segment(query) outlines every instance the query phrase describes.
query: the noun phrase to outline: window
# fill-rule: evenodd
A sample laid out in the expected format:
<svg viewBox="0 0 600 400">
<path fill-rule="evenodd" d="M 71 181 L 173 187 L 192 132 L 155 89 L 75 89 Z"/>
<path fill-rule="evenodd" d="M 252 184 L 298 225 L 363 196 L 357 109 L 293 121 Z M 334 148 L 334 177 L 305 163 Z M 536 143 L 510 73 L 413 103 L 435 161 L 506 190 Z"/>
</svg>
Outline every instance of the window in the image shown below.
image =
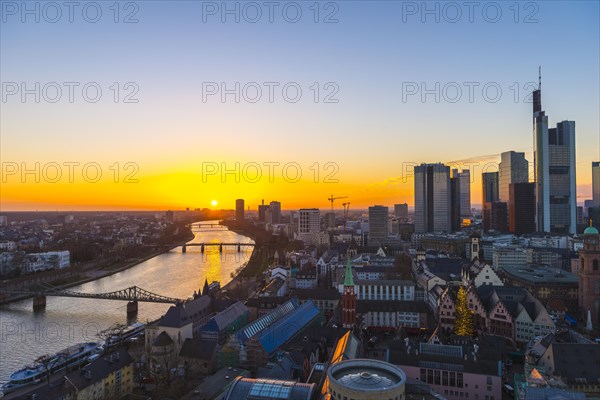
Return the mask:
<svg viewBox="0 0 600 400">
<path fill-rule="evenodd" d="M 463 373 L 457 373 L 457 387 L 463 388 Z"/>
<path fill-rule="evenodd" d="M 593 269 L 594 271 L 598 271 L 599 267 L 599 263 L 597 259 L 593 260 Z"/>
<path fill-rule="evenodd" d="M 433 373 L 434 371 L 430 369 L 428 369 L 427 372 L 427 383 L 429 384 L 433 384 Z"/>
<path fill-rule="evenodd" d="M 442 371 L 442 385 L 444 386 L 448 386 L 448 371 Z"/>
</svg>

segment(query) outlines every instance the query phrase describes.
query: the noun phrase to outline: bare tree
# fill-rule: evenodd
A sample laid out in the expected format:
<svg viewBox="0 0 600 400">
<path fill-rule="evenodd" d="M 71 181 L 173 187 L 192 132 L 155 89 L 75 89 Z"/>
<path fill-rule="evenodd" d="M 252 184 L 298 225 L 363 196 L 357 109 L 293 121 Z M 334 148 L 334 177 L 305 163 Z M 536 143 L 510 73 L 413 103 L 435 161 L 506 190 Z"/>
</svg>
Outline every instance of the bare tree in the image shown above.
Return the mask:
<svg viewBox="0 0 600 400">
<path fill-rule="evenodd" d="M 97 337 L 102 340 L 105 344 L 105 349 L 111 344 L 122 344 L 122 338 L 123 334 L 127 327 L 127 325 L 116 323 L 107 328 L 97 333 Z"/>
<path fill-rule="evenodd" d="M 60 359 L 60 354 L 54 355 L 48 354 L 44 354 L 35 359 L 35 363 L 43 365 L 44 369 L 46 372 L 47 383 L 51 382 L 50 381 L 50 375 L 51 370 L 57 363 Z"/>
</svg>

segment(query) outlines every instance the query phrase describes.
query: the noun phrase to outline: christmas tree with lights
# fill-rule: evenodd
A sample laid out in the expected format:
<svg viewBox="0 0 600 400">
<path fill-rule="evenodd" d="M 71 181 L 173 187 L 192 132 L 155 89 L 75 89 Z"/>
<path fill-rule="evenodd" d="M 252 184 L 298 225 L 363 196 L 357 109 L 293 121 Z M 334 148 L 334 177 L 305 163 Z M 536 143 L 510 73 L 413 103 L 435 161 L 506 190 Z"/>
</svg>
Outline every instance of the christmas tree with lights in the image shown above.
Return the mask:
<svg viewBox="0 0 600 400">
<path fill-rule="evenodd" d="M 468 305 L 467 294 L 466 290 L 461 286 L 458 291 L 456 300 L 455 313 L 456 317 L 455 321 L 454 332 L 456 335 L 463 336 L 472 336 L 473 332 L 473 312 L 469 309 Z"/>
</svg>

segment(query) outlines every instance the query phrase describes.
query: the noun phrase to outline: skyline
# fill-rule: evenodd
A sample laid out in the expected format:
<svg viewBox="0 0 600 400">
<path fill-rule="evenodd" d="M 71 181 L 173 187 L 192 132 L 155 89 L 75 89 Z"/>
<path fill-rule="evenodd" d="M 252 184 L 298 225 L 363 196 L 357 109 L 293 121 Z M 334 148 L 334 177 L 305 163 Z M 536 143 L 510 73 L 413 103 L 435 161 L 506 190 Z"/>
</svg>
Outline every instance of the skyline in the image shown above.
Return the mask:
<svg viewBox="0 0 600 400">
<path fill-rule="evenodd" d="M 113 23 L 109 9 L 99 23 L 91 24 L 76 18 L 75 23 L 23 23 L 12 15 L 3 15 L 0 64 L 3 86 L 0 157 L 4 163 L 27 164 L 57 162 L 99 163 L 103 175 L 98 183 L 60 181 L 53 183 L 23 183 L 3 171 L 1 210 L 156 209 L 210 207 L 211 200 L 233 205 L 236 198 L 245 198 L 248 205 L 257 206 L 262 198 L 280 200 L 285 208 L 327 207 L 330 194 L 348 196 L 353 208 L 377 204 L 414 203 L 412 178 L 402 182 L 403 167 L 421 163 L 474 161 L 482 164 L 471 173 L 471 203 L 481 203 L 481 165 L 499 160 L 501 151 L 524 151 L 529 162 L 533 162 L 531 106 L 526 88 L 537 81 L 537 67 L 541 64 L 545 105 L 551 126 L 566 119 L 577 123 L 577 204 L 591 197 L 591 162 L 600 160 L 599 79 L 599 48 L 599 3 L 539 2 L 534 23 L 522 23 L 527 10 L 522 9 L 518 24 L 507 7 L 498 23 L 489 23 L 476 12 L 474 24 L 462 19 L 456 23 L 421 21 L 420 15 L 403 15 L 402 3 L 339 2 L 335 23 L 313 23 L 309 9 L 304 9 L 304 18 L 296 24 L 281 20 L 238 23 L 203 14 L 202 2 L 178 2 L 175 8 L 158 1 L 138 3 L 137 24 Z M 203 184 L 202 162 L 232 165 L 297 162 L 302 169 L 302 181 L 287 184 L 279 172 L 274 182 L 234 183 L 230 176 L 225 184 L 213 176 Z M 6 93 L 8 83 L 41 82 L 98 82 L 104 95 L 96 104 L 82 100 L 78 90 L 72 104 L 65 98 L 51 104 L 44 95 L 39 103 Z M 213 82 L 234 86 L 250 82 L 296 82 L 303 90 L 303 98 L 295 104 L 280 99 L 250 103 L 244 95 L 239 103 L 201 92 Z M 466 82 L 494 83 L 504 91 L 498 102 L 486 101 L 478 88 L 471 103 L 467 98 Z M 126 162 L 136 164 L 139 183 L 123 183 Z M 440 82 L 439 103 L 433 95 L 408 95 L 422 84 L 433 89 Z M 339 183 L 323 183 L 326 162 L 340 167 L 335 176 Z M 451 82 L 459 83 L 463 97 L 451 103 L 454 86 L 444 93 L 443 88 Z M 134 82 L 139 90 L 133 96 L 139 103 L 124 103 L 124 96 L 133 92 L 126 82 Z M 334 92 L 326 83 L 333 81 L 337 103 L 324 103 L 325 96 Z M 112 102 L 112 83 L 119 82 L 120 102 Z M 319 102 L 313 102 L 313 82 L 319 82 Z M 113 163 L 119 163 L 119 184 L 114 182 Z M 314 183 L 314 163 L 319 162 L 319 183 Z M 518 101 L 514 101 L 515 81 L 519 86 Z M 561 25 L 571 26 L 567 31 L 555 29 Z"/>
</svg>

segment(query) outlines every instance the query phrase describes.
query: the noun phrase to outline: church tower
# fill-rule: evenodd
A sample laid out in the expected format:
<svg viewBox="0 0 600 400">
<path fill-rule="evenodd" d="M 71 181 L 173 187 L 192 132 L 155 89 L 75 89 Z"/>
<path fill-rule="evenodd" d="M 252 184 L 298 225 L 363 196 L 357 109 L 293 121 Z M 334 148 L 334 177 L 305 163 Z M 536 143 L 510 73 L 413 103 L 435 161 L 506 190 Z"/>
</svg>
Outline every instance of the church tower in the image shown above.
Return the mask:
<svg viewBox="0 0 600 400">
<path fill-rule="evenodd" d="M 593 327 L 598 329 L 600 324 L 600 236 L 599 231 L 590 225 L 584 232 L 584 248 L 579 250 L 579 304 L 580 314 L 583 319 L 587 320 L 589 310 Z"/>
<path fill-rule="evenodd" d="M 344 281 L 344 286 L 342 298 L 342 323 L 344 328 L 351 328 L 354 326 L 356 318 L 356 298 L 355 289 L 350 261 L 350 257 L 347 257 Z"/>
</svg>

